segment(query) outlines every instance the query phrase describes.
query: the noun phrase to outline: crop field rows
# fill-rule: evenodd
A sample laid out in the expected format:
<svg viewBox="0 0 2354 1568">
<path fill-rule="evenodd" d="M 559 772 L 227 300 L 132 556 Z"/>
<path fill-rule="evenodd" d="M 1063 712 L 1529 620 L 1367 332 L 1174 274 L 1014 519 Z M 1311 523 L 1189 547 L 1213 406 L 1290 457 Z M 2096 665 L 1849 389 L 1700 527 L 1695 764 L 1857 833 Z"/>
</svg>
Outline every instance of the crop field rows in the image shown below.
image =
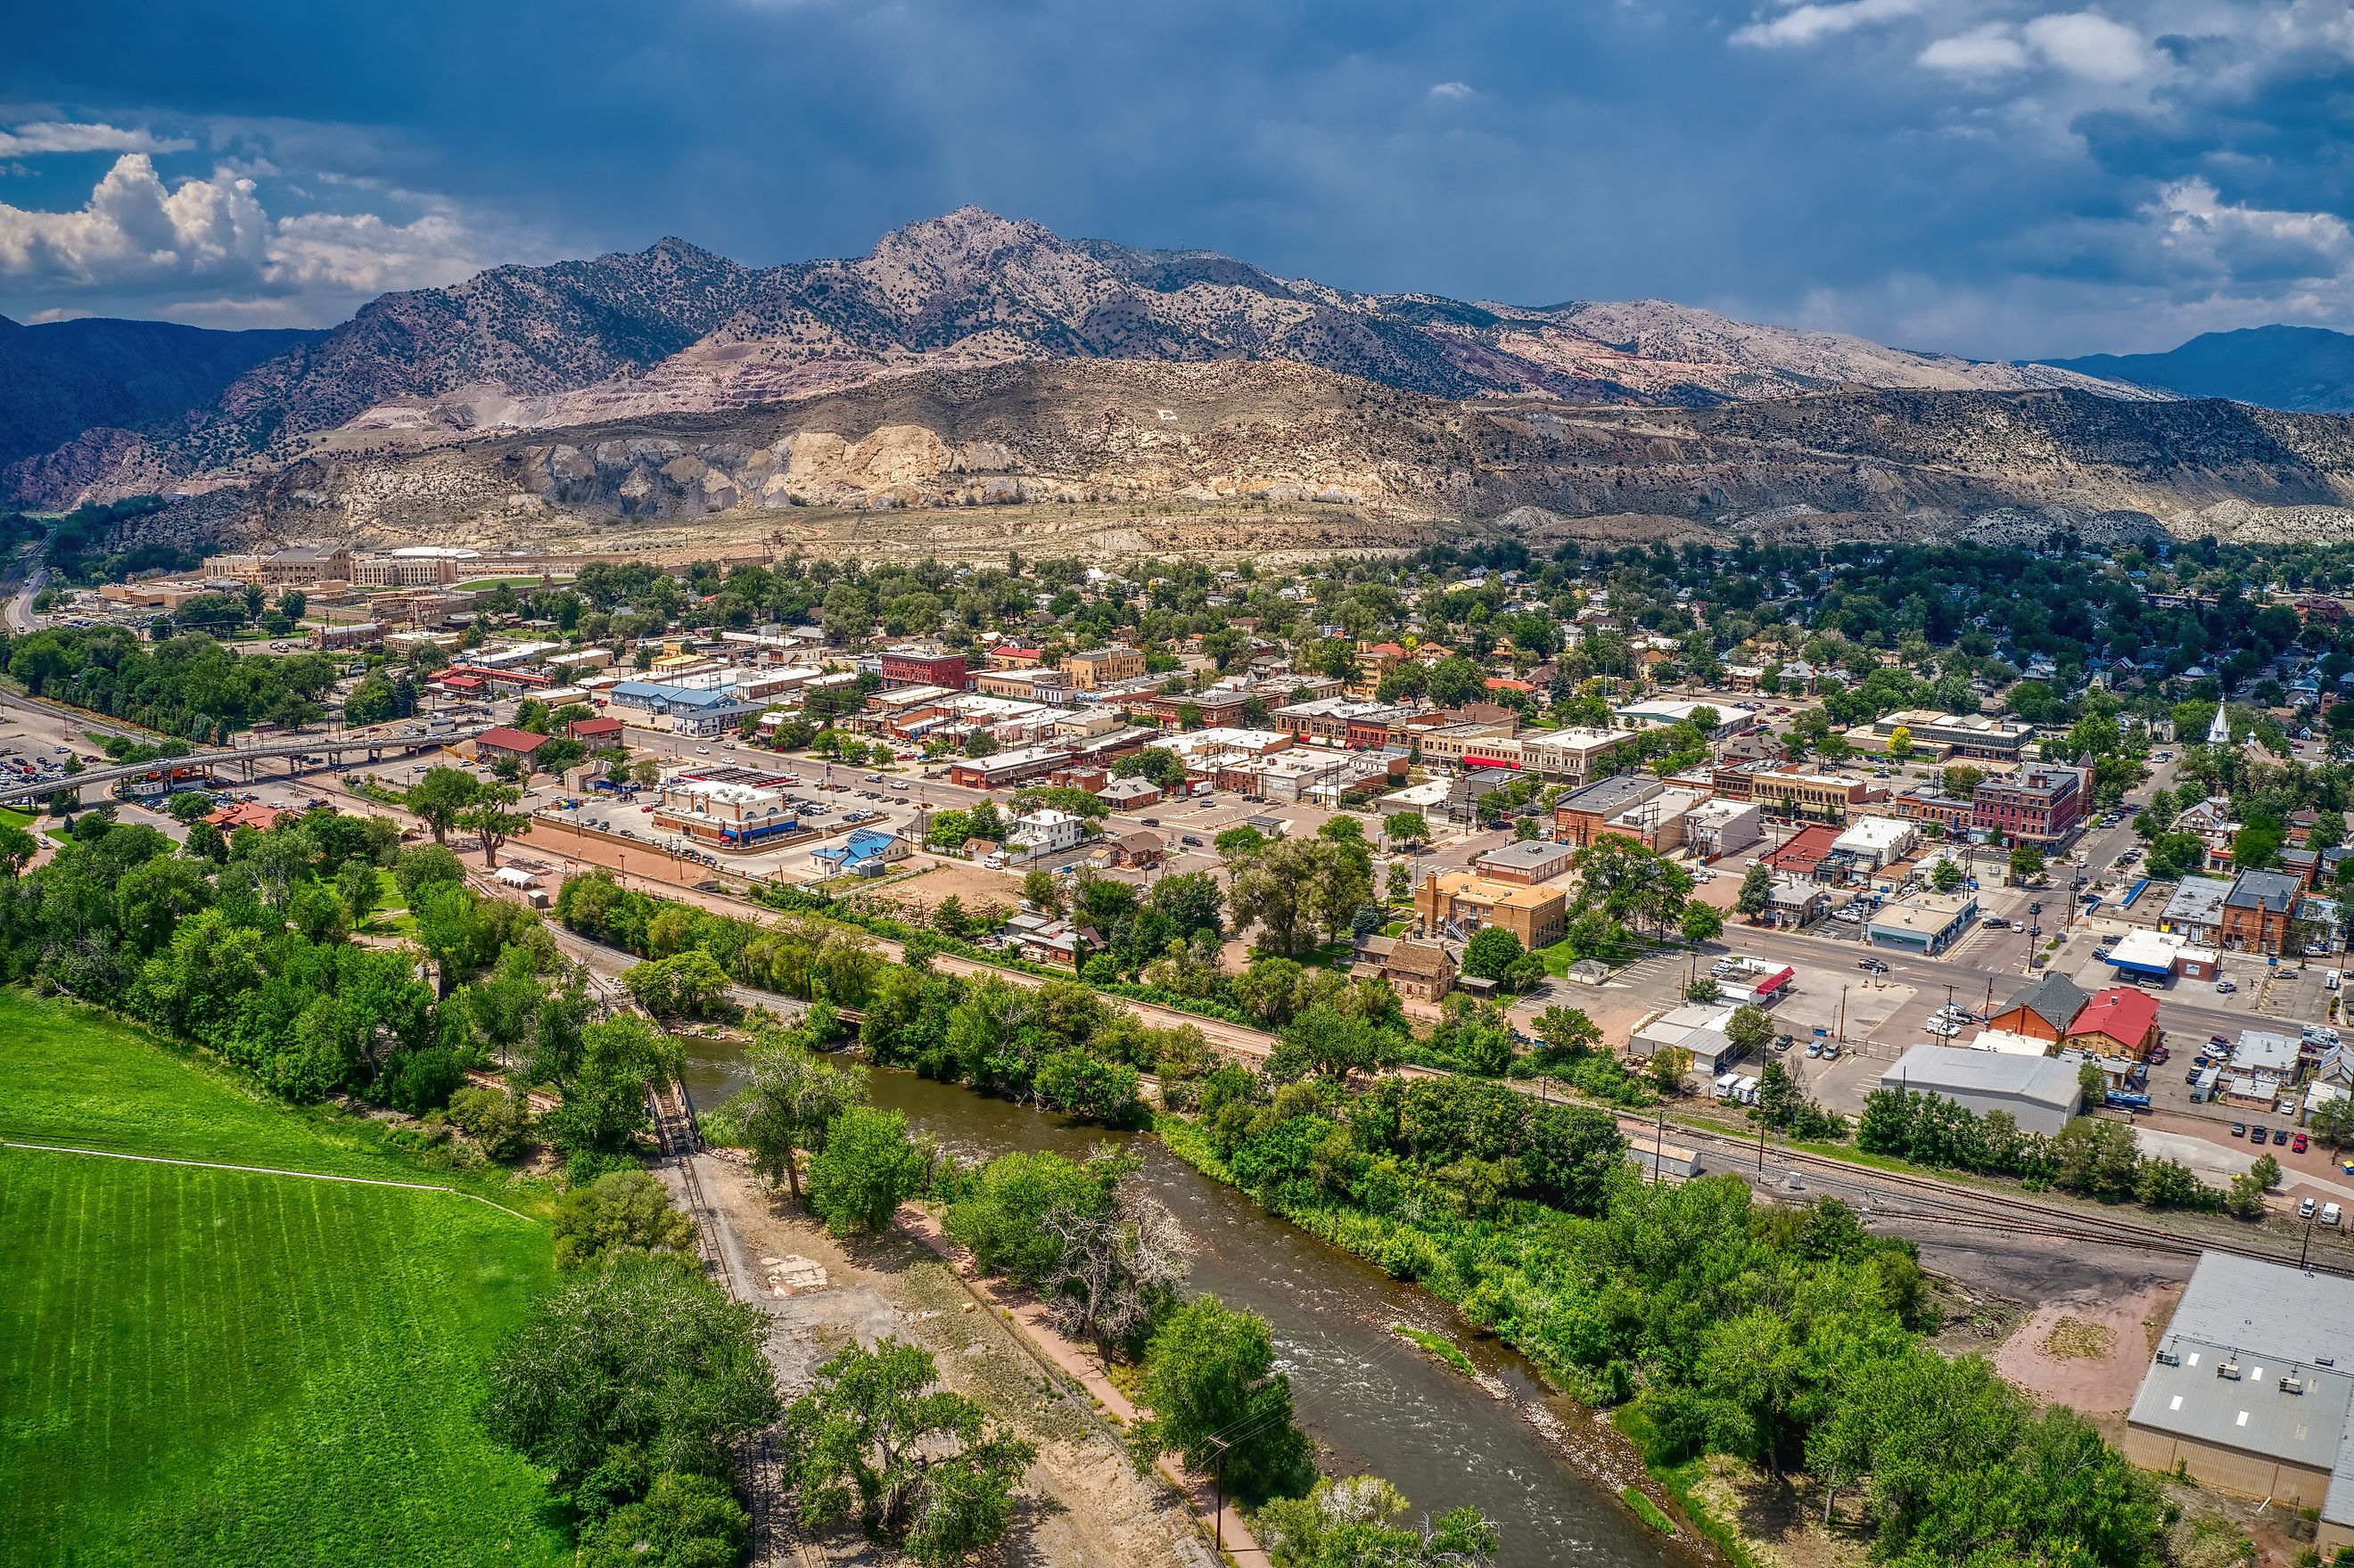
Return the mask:
<svg viewBox="0 0 2354 1568">
<path fill-rule="evenodd" d="M 546 1233 L 536 1222 L 451 1193 L 18 1149 L 0 1149 L 0 1537 L 10 1563 L 269 1564 L 556 1563 L 568 1556 L 530 1466 L 490 1443 L 474 1417 L 482 1361 L 551 1273 Z M 415 1179 L 422 1173 L 273 1108 L 90 1016 L 0 992 L 0 1138 L 120 1149 L 151 1135 L 158 1154 Z"/>
</svg>

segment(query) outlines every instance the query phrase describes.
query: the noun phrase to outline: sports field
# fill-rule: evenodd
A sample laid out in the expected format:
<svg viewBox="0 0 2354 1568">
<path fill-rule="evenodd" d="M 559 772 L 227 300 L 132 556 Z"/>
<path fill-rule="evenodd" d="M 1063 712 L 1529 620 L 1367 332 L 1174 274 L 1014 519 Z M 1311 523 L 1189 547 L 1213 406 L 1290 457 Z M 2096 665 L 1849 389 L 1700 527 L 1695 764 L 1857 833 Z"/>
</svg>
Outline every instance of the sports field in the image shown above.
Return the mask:
<svg viewBox="0 0 2354 1568">
<path fill-rule="evenodd" d="M 0 1538 L 8 1563 L 252 1564 L 557 1563 L 571 1555 L 544 1518 L 545 1490 L 526 1463 L 490 1444 L 474 1420 L 478 1370 L 493 1344 L 552 1275 L 543 1224 L 454 1192 L 0 1147 Z M 0 991 L 0 1139 L 390 1181 L 442 1181 L 362 1133 L 279 1108 L 138 1037 L 67 1006 Z"/>
</svg>

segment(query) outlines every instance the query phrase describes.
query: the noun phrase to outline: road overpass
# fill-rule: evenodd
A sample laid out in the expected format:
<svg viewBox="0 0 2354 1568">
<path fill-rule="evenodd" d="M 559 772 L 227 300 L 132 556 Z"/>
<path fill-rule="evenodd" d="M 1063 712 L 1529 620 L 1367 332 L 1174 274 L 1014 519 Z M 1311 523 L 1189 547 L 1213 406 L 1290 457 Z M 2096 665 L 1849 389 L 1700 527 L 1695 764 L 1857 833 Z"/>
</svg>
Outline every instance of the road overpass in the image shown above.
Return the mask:
<svg viewBox="0 0 2354 1568">
<path fill-rule="evenodd" d="M 437 736 L 347 734 L 335 736 L 306 736 L 235 747 L 193 750 L 186 756 L 88 768 L 79 774 L 32 780 L 0 779 L 0 804 L 31 803 L 63 789 L 77 789 L 150 776 L 163 768 L 201 768 L 217 781 L 224 768 L 240 768 L 243 781 L 253 781 L 258 763 L 271 759 L 288 760 L 283 777 L 296 777 L 307 769 L 298 759 L 308 757 L 323 757 L 331 766 L 336 759 L 363 754 L 371 762 L 384 756 L 437 749 L 478 736 L 491 726 L 483 726 Z"/>
</svg>

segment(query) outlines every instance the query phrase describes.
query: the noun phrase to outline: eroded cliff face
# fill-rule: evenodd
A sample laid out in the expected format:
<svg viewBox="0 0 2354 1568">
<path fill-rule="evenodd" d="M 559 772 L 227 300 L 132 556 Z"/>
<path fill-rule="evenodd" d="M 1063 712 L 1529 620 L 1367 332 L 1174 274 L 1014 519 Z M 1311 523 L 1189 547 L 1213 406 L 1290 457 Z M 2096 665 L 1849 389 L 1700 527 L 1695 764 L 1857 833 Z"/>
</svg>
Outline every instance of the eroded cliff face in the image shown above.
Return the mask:
<svg viewBox="0 0 2354 1568">
<path fill-rule="evenodd" d="M 1432 537 L 1507 518 L 1543 537 L 2001 535 L 2048 526 L 2117 526 L 2253 538 L 2341 535 L 2354 513 L 2354 422 L 2211 403 L 2132 403 L 2068 392 L 2010 394 L 1845 391 L 1691 409 L 1571 408 L 1538 399 L 1437 398 L 1284 364 L 1090 361 L 930 373 L 789 404 L 555 431 L 502 432 L 419 450 L 332 448 L 186 503 L 187 516 L 260 535 L 476 544 L 591 540 L 652 525 L 738 537 L 811 532 L 819 515 L 907 514 L 893 538 L 992 526 L 953 514 L 1029 510 L 1021 530 L 1051 535 L 1047 509 L 1097 508 L 1087 525 L 1109 538 L 1115 513 L 1222 515 L 1247 551 L 1257 513 L 1307 508 L 1320 546 L 1345 546 L 1352 522 L 1368 542 Z"/>
</svg>

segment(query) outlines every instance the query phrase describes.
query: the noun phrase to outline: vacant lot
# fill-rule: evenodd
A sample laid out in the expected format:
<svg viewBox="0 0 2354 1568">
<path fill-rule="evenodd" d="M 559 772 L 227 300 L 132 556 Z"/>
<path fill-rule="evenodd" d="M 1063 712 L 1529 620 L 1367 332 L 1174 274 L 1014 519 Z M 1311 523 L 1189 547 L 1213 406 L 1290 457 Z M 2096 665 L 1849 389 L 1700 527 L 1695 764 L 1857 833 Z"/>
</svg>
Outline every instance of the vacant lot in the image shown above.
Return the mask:
<svg viewBox="0 0 2354 1568">
<path fill-rule="evenodd" d="M 546 1494 L 530 1467 L 490 1444 L 473 1419 L 478 1372 L 492 1345 L 551 1276 L 543 1226 L 451 1191 L 407 1189 L 11 1148 L 0 1150 L 0 1536 L 10 1562 L 246 1564 L 552 1563 L 569 1555 L 540 1514 Z M 364 1135 L 266 1105 L 152 1044 L 67 1008 L 0 992 L 0 1139 L 392 1180 L 435 1181 Z"/>
</svg>

